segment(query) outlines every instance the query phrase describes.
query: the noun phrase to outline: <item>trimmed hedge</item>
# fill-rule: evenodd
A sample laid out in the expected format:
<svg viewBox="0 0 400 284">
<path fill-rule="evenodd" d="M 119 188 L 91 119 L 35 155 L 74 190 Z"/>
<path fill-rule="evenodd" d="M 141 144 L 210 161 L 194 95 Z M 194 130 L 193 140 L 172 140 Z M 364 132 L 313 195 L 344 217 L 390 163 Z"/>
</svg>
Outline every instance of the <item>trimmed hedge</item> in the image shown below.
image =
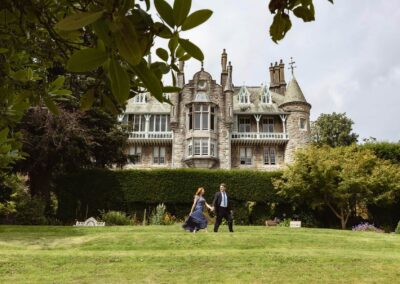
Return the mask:
<svg viewBox="0 0 400 284">
<path fill-rule="evenodd" d="M 211 204 L 214 193 L 219 190 L 219 184 L 223 182 L 227 184 L 227 190 L 232 200 L 238 204 L 244 204 L 248 201 L 263 203 L 277 202 L 280 198 L 276 196 L 276 191 L 272 184 L 272 180 L 281 176 L 282 172 L 266 172 L 239 170 L 210 170 L 186 169 L 128 170 L 121 170 L 115 171 L 94 169 L 61 176 L 56 181 L 56 193 L 59 199 L 58 214 L 60 219 L 65 221 L 99 214 L 98 210 L 122 210 L 129 213 L 133 210 L 141 210 L 147 206 L 162 203 L 166 203 L 168 207 L 189 207 L 196 189 L 201 186 L 206 189 L 205 198 Z"/>
</svg>

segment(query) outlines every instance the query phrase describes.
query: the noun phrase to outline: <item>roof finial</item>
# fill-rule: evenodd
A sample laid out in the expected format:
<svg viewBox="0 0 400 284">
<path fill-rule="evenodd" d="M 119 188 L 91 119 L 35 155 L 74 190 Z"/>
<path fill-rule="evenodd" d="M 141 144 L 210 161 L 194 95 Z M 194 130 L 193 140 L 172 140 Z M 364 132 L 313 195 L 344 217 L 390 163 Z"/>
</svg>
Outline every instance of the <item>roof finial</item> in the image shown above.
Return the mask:
<svg viewBox="0 0 400 284">
<path fill-rule="evenodd" d="M 288 68 L 291 69 L 292 76 L 294 77 L 294 69 L 298 67 L 293 65 L 297 62 L 293 61 L 293 60 L 292 56 L 290 59 L 292 60 L 289 62 L 290 67 Z"/>
<path fill-rule="evenodd" d="M 201 61 L 201 71 L 204 71 L 204 63 L 205 62 Z"/>
</svg>

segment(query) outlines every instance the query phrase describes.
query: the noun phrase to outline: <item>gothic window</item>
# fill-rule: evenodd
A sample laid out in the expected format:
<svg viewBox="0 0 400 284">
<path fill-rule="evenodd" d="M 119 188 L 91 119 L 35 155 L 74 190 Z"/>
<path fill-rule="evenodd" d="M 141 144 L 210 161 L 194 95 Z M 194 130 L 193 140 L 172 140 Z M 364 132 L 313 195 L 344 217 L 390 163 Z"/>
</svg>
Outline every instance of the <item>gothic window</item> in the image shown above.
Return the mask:
<svg viewBox="0 0 400 284">
<path fill-rule="evenodd" d="M 128 163 L 134 164 L 138 164 L 141 162 L 141 158 L 142 150 L 141 146 L 132 145 L 134 146 L 130 146 L 128 156 Z"/>
<path fill-rule="evenodd" d="M 239 117 L 239 132 L 250 132 L 251 130 L 250 117 Z"/>
<path fill-rule="evenodd" d="M 242 104 L 250 104 L 250 94 L 246 87 L 244 86 L 240 89 L 239 94 L 239 103 Z"/>
<path fill-rule="evenodd" d="M 275 165 L 276 163 L 276 152 L 275 148 L 271 147 L 265 147 L 264 150 L 264 164 L 267 165 Z"/>
<path fill-rule="evenodd" d="M 301 130 L 305 130 L 307 129 L 306 120 L 305 118 L 300 118 L 299 123 L 299 127 Z"/>
<path fill-rule="evenodd" d="M 153 148 L 153 163 L 156 164 L 165 164 L 165 147 L 159 147 L 157 146 Z"/>
<path fill-rule="evenodd" d="M 270 93 L 267 86 L 265 85 L 263 89 L 263 91 L 261 97 L 261 102 L 264 104 L 271 104 L 272 102 L 271 94 Z"/>
<path fill-rule="evenodd" d="M 241 147 L 240 150 L 240 164 L 243 165 L 251 165 L 252 163 L 252 148 L 250 147 Z"/>
<path fill-rule="evenodd" d="M 134 98 L 134 102 L 136 103 L 141 104 L 147 103 L 148 100 L 147 95 L 146 93 L 141 93 L 137 94 Z"/>
<path fill-rule="evenodd" d="M 274 132 L 274 119 L 272 118 L 264 117 L 262 120 L 262 132 L 266 132 L 270 133 Z"/>
</svg>

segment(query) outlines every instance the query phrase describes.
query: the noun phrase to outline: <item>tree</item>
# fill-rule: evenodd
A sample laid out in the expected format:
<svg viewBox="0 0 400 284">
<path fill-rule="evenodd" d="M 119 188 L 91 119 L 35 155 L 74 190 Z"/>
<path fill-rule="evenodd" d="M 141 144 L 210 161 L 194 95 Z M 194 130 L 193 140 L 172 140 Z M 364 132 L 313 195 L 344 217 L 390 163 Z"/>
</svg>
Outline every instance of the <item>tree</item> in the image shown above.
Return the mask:
<svg viewBox="0 0 400 284">
<path fill-rule="evenodd" d="M 381 159 L 388 160 L 394 163 L 400 164 L 400 142 L 395 143 L 385 142 L 372 141 L 364 144 L 360 146 L 360 147 L 372 150 L 376 156 L 380 158 Z"/>
<path fill-rule="evenodd" d="M 400 191 L 400 167 L 377 158 L 371 151 L 353 145 L 346 147 L 342 146 L 334 148 L 326 146 L 319 147 L 313 146 L 297 152 L 294 163 L 284 170 L 283 177 L 273 182 L 280 194 L 296 202 L 309 204 L 312 208 L 323 207 L 327 206 L 336 217 L 340 220 L 342 229 L 345 229 L 349 218 L 355 211 L 357 207 L 372 203 L 393 201 Z"/>
<path fill-rule="evenodd" d="M 347 146 L 357 142 L 358 135 L 352 132 L 352 125 L 354 124 L 352 120 L 346 117 L 346 113 L 337 113 L 333 112 L 332 114 L 321 114 L 316 121 L 312 124 L 312 135 L 314 142 L 318 145 L 327 145 L 332 147 L 343 146 Z"/>
<path fill-rule="evenodd" d="M 40 107 L 31 108 L 18 126 L 23 136 L 23 142 L 22 151 L 27 154 L 26 158 L 17 163 L 17 170 L 28 174 L 31 195 L 41 197 L 48 203 L 50 199 L 53 178 L 62 173 L 75 171 L 81 168 L 110 166 L 116 164 L 123 164 L 127 158 L 123 151 L 128 137 L 119 126 L 115 116 L 111 116 L 100 109 L 94 108 L 89 112 L 78 111 L 70 106 L 59 107 L 59 114 L 55 115 L 46 108 Z"/>
</svg>

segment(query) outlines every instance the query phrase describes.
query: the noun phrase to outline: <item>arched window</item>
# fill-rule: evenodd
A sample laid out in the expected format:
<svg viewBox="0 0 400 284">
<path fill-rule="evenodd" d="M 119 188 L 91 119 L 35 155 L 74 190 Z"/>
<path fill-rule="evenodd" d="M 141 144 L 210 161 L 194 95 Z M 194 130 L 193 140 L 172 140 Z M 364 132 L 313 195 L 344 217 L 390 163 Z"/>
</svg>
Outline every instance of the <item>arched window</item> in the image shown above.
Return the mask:
<svg viewBox="0 0 400 284">
<path fill-rule="evenodd" d="M 239 92 L 239 103 L 242 104 L 250 104 L 250 93 L 245 86 L 242 86 L 242 87 Z"/>
<path fill-rule="evenodd" d="M 271 104 L 272 102 L 271 94 L 270 93 L 268 89 L 268 86 L 266 85 L 265 84 L 262 90 L 261 99 L 261 103 L 266 104 Z"/>
</svg>

